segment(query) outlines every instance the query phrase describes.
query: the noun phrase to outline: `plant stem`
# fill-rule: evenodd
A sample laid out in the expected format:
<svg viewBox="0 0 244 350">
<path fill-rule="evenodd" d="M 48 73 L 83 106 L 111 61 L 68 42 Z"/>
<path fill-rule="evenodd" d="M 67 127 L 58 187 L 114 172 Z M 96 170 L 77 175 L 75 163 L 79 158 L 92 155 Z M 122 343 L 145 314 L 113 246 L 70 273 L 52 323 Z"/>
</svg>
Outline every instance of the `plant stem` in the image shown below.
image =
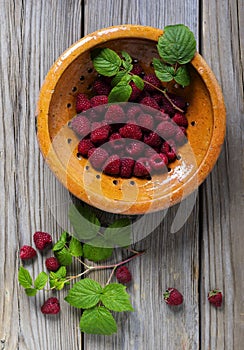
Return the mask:
<svg viewBox="0 0 244 350">
<path fill-rule="evenodd" d="M 112 271 L 107 282 L 106 283 L 107 286 L 110 282 L 115 271 L 117 267 L 115 266 Z"/>
</svg>

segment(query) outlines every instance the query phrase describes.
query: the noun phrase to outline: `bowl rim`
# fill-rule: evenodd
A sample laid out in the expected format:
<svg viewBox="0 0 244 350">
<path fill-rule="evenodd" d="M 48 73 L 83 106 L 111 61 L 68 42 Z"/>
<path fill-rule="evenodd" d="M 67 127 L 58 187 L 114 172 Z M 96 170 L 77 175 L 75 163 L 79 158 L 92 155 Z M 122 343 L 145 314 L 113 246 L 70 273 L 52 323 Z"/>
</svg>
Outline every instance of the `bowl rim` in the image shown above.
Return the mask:
<svg viewBox="0 0 244 350">
<path fill-rule="evenodd" d="M 64 167 L 54 151 L 49 133 L 48 119 L 49 111 L 49 106 L 54 91 L 59 79 L 70 64 L 74 60 L 81 54 L 100 44 L 104 44 L 104 42 L 122 38 L 136 38 L 149 40 L 157 42 L 159 37 L 163 34 L 163 30 L 149 26 L 125 24 L 124 25 L 112 26 L 98 30 L 85 36 L 66 49 L 58 58 L 54 63 L 47 74 L 40 90 L 36 112 L 37 137 L 40 149 L 43 156 L 48 165 L 61 183 L 75 196 L 88 204 L 93 205 L 90 201 L 85 191 L 81 191 L 81 188 L 77 189 L 72 179 L 65 170 Z M 162 210 L 180 202 L 198 188 L 212 170 L 219 156 L 225 136 L 226 128 L 226 113 L 224 101 L 221 89 L 214 74 L 206 62 L 200 54 L 196 51 L 191 63 L 201 77 L 209 93 L 211 101 L 213 113 L 213 129 L 210 144 L 206 153 L 201 163 L 194 174 L 183 185 L 184 189 L 183 193 L 178 193 L 179 187 L 172 191 L 169 198 L 162 197 L 153 199 L 153 203 L 148 210 L 148 205 L 146 213 Z M 123 211 L 123 204 L 119 213 L 134 215 L 145 213 L 145 206 L 144 202 L 135 202 L 130 209 Z M 114 206 L 114 202 L 111 200 L 102 205 L 99 209 L 115 213 Z M 116 201 L 118 207 L 120 201 Z M 67 183 L 69 183 L 69 187 L 67 188 Z"/>
</svg>

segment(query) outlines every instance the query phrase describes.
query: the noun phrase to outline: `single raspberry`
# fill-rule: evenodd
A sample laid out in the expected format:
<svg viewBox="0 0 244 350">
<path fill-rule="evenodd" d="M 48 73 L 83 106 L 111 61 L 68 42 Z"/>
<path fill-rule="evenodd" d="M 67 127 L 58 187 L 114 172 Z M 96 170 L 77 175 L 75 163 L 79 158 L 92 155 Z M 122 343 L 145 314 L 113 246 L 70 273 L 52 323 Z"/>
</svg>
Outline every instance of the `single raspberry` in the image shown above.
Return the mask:
<svg viewBox="0 0 244 350">
<path fill-rule="evenodd" d="M 134 119 L 134 121 L 136 117 L 141 113 L 142 113 L 142 110 L 140 106 L 138 105 L 135 104 L 131 105 L 126 113 L 127 120 Z"/>
<path fill-rule="evenodd" d="M 87 96 L 88 95 L 82 94 L 84 93 L 79 93 L 76 98 L 76 109 L 77 113 L 78 113 L 82 112 L 91 108 L 91 104 Z"/>
<path fill-rule="evenodd" d="M 184 114 L 180 113 L 176 113 L 173 117 L 172 119 L 178 126 L 182 126 L 186 128 L 188 125 L 188 121 Z"/>
<path fill-rule="evenodd" d="M 137 75 L 141 75 L 143 72 L 143 68 L 139 65 L 141 64 L 135 63 L 133 66 L 132 70 L 131 71 L 132 74 Z"/>
<path fill-rule="evenodd" d="M 33 259 L 37 254 L 36 250 L 32 247 L 27 245 L 25 245 L 21 247 L 20 252 L 20 258 L 23 260 Z"/>
<path fill-rule="evenodd" d="M 130 178 L 132 176 L 133 172 L 134 164 L 135 164 L 135 160 L 131 158 L 125 158 L 127 157 L 121 159 L 121 161 L 120 176 L 123 178 Z"/>
<path fill-rule="evenodd" d="M 123 149 L 125 146 L 125 139 L 123 138 L 122 137 L 119 133 L 115 133 L 111 134 L 111 135 L 109 139 L 109 144 L 115 151 L 119 151 Z"/>
<path fill-rule="evenodd" d="M 173 305 L 174 306 L 179 305 L 183 303 L 183 296 L 177 289 L 173 288 L 168 288 L 163 295 L 164 297 L 165 302 L 169 305 Z"/>
<path fill-rule="evenodd" d="M 163 143 L 161 148 L 161 152 L 165 154 L 167 154 L 170 150 L 171 147 L 170 146 L 168 142 L 166 141 L 164 142 Z"/>
<path fill-rule="evenodd" d="M 98 79 L 94 81 L 93 86 L 93 91 L 98 95 L 109 95 L 109 94 L 111 90 L 111 85 L 107 83 L 107 82 L 100 78 L 98 78 Z"/>
<path fill-rule="evenodd" d="M 142 130 L 148 129 L 149 130 L 153 130 L 154 126 L 154 122 L 153 118 L 150 114 L 142 113 L 137 117 L 137 119 L 138 125 L 142 127 Z"/>
<path fill-rule="evenodd" d="M 111 130 L 109 125 L 105 125 L 96 129 L 91 132 L 91 142 L 95 144 L 101 144 L 107 141 L 109 137 L 110 131 Z"/>
<path fill-rule="evenodd" d="M 58 299 L 54 297 L 50 297 L 52 298 L 47 299 L 41 307 L 41 312 L 44 314 L 56 314 L 60 312 L 60 304 Z"/>
<path fill-rule="evenodd" d="M 136 177 L 148 177 L 150 175 L 151 169 L 150 163 L 148 159 L 149 158 L 142 157 L 137 160 L 134 166 L 133 173 Z"/>
<path fill-rule="evenodd" d="M 132 279 L 132 278 L 131 274 L 129 270 L 126 266 L 122 266 L 118 268 L 117 267 L 116 273 L 116 277 L 119 283 L 125 284 L 130 282 Z"/>
<path fill-rule="evenodd" d="M 181 127 L 177 128 L 177 131 L 174 137 L 175 142 L 179 145 L 180 145 L 184 144 L 187 140 L 186 135 L 186 129 L 184 127 Z"/>
<path fill-rule="evenodd" d="M 53 271 L 54 272 L 58 270 L 60 266 L 60 264 L 57 258 L 55 257 L 49 257 L 51 258 L 47 258 L 45 262 L 46 267 L 49 271 Z"/>
<path fill-rule="evenodd" d="M 98 107 L 94 108 L 96 109 L 92 108 L 90 109 L 84 113 L 82 114 L 87 117 L 90 122 L 93 122 L 101 120 L 101 117 L 103 117 L 103 115 L 101 116 L 99 112 Z"/>
<path fill-rule="evenodd" d="M 101 170 L 105 162 L 109 156 L 108 152 L 104 149 L 100 147 L 98 148 L 96 148 L 93 152 L 92 149 L 88 152 L 89 160 L 94 169 L 99 170 Z M 89 152 L 90 154 L 92 150 L 92 153 L 89 157 Z"/>
<path fill-rule="evenodd" d="M 210 303 L 214 305 L 216 307 L 221 307 L 223 298 L 222 293 L 220 290 L 216 289 L 209 291 L 208 295 L 208 299 Z"/>
<path fill-rule="evenodd" d="M 161 83 L 159 79 L 153 74 L 147 74 L 149 75 L 145 75 L 143 79 L 144 79 L 145 84 L 144 85 L 144 89 L 147 91 L 152 92 L 156 91 L 155 87 L 159 88 L 161 87 Z"/>
<path fill-rule="evenodd" d="M 79 152 L 82 156 L 86 157 L 88 156 L 88 152 L 92 147 L 93 149 L 94 145 L 91 141 L 90 139 L 83 139 L 79 142 L 78 147 L 78 154 Z"/>
<path fill-rule="evenodd" d="M 126 152 L 132 157 L 135 157 L 143 153 L 144 149 L 144 144 L 142 142 L 135 140 L 131 141 L 127 140 L 125 148 Z"/>
<path fill-rule="evenodd" d="M 108 104 L 108 96 L 104 95 L 99 95 L 92 97 L 90 100 L 91 105 L 92 107 L 96 107 L 101 105 Z"/>
<path fill-rule="evenodd" d="M 110 106 L 109 107 L 105 115 L 105 120 L 110 123 L 120 123 L 124 122 L 126 117 L 124 111 L 120 105 L 114 104 Z"/>
<path fill-rule="evenodd" d="M 158 92 L 151 94 L 151 97 L 159 104 L 157 105 L 161 105 L 162 101 L 162 93 Z"/>
<path fill-rule="evenodd" d="M 91 126 L 90 122 L 87 117 L 82 115 L 79 115 L 72 119 L 71 123 L 71 127 L 76 133 L 82 137 L 83 137 L 87 136 L 90 132 L 91 130 Z"/>
<path fill-rule="evenodd" d="M 167 157 L 169 162 L 173 162 L 176 158 L 176 154 L 171 148 L 171 150 L 166 153 L 165 153 Z"/>
<path fill-rule="evenodd" d="M 171 119 L 169 115 L 170 114 L 165 113 L 163 109 L 160 109 L 160 111 L 158 111 L 155 115 L 154 119 L 159 123 L 165 121 L 170 121 Z"/>
<path fill-rule="evenodd" d="M 110 175 L 118 175 L 120 173 L 120 169 L 121 161 L 119 156 L 117 155 L 113 155 L 109 157 L 105 163 L 103 171 L 107 174 Z"/>
<path fill-rule="evenodd" d="M 163 161 L 166 166 L 168 163 L 168 159 L 166 155 L 167 154 L 161 153 L 159 153 L 159 155 Z"/>
<path fill-rule="evenodd" d="M 158 124 L 156 131 L 160 136 L 166 140 L 167 140 L 173 136 L 176 132 L 176 128 L 174 124 L 171 122 L 166 121 Z"/>
<path fill-rule="evenodd" d="M 44 232 L 39 231 L 34 233 L 33 238 L 36 248 L 40 250 L 44 250 L 46 248 L 51 245 L 52 241 L 52 238 L 50 234 L 45 232 Z"/>
<path fill-rule="evenodd" d="M 167 169 L 166 165 L 168 164 L 164 161 L 163 157 L 160 156 L 160 154 L 155 154 L 150 158 L 149 162 L 150 161 L 151 168 L 156 171 L 166 171 Z M 167 157 L 166 158 L 167 160 Z"/>
<path fill-rule="evenodd" d="M 136 101 L 140 94 L 141 94 L 142 90 L 139 89 L 134 82 L 130 82 L 130 87 L 131 85 L 132 90 L 129 100 L 130 101 Z"/>
<path fill-rule="evenodd" d="M 148 135 L 144 135 L 144 143 L 145 143 L 149 146 L 153 147 L 154 148 L 159 148 L 161 146 L 162 142 L 161 138 L 160 137 L 157 133 L 152 131 Z"/>
<path fill-rule="evenodd" d="M 158 104 L 155 100 L 156 99 L 154 99 L 150 97 L 144 97 L 140 102 L 140 104 L 142 104 L 155 109 L 157 110 L 161 109 L 160 108 Z"/>
<path fill-rule="evenodd" d="M 141 129 L 138 125 L 132 124 L 127 124 L 125 125 L 119 129 L 119 132 L 121 136 L 125 138 L 129 138 L 139 140 L 142 138 L 142 133 Z"/>
</svg>

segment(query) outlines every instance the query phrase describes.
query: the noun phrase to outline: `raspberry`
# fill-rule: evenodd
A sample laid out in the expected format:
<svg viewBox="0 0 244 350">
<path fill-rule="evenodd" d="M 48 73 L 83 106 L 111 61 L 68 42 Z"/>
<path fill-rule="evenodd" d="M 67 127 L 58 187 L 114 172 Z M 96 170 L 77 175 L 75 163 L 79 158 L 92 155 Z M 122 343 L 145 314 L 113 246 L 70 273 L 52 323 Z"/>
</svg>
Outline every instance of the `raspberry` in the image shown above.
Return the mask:
<svg viewBox="0 0 244 350">
<path fill-rule="evenodd" d="M 142 113 L 137 117 L 137 121 L 139 125 L 140 126 L 141 126 L 144 131 L 146 129 L 153 130 L 154 125 L 154 121 L 152 116 L 149 114 Z"/>
<path fill-rule="evenodd" d="M 90 109 L 84 113 L 83 112 L 83 116 L 85 113 L 85 115 L 91 123 L 92 122 L 99 121 L 101 119 L 101 115 L 99 113 L 98 107 L 96 107 L 95 110 L 92 108 Z"/>
<path fill-rule="evenodd" d="M 52 243 L 52 238 L 50 234 L 45 232 L 44 232 L 39 231 L 34 233 L 33 238 L 36 248 L 40 250 L 44 250 L 47 247 Z"/>
<path fill-rule="evenodd" d="M 105 115 L 105 120 L 110 123 L 120 123 L 124 121 L 125 121 L 125 114 L 121 106 L 114 104 L 110 106 L 109 107 Z"/>
<path fill-rule="evenodd" d="M 132 74 L 137 75 L 141 75 L 143 72 L 143 68 L 137 63 L 136 62 L 133 66 L 132 70 L 131 71 Z"/>
<path fill-rule="evenodd" d="M 157 90 L 154 87 L 154 86 L 158 88 L 162 87 L 161 86 L 161 83 L 159 79 L 153 74 L 147 74 L 149 75 L 145 75 L 143 79 L 144 79 L 145 85 L 144 83 L 144 88 L 146 91 L 153 92 Z M 148 85 L 151 84 L 155 86 Z M 149 84 L 146 83 L 148 82 Z"/>
<path fill-rule="evenodd" d="M 127 124 L 125 125 L 119 129 L 119 132 L 121 136 L 125 138 L 129 138 L 139 140 L 142 138 L 142 133 L 141 129 L 138 125 L 132 124 Z"/>
<path fill-rule="evenodd" d="M 76 133 L 82 137 L 84 137 L 88 135 L 90 133 L 91 129 L 90 120 L 89 122 L 88 118 L 82 115 L 79 115 L 72 119 L 71 123 L 71 127 Z"/>
<path fill-rule="evenodd" d="M 133 119 L 135 119 L 142 111 L 141 107 L 138 105 L 133 104 L 128 110 L 126 114 L 126 116 L 128 120 Z"/>
<path fill-rule="evenodd" d="M 130 156 L 135 157 L 141 154 L 144 150 L 144 144 L 141 142 L 135 140 L 133 141 L 127 141 L 125 149 L 126 149 L 126 151 Z"/>
<path fill-rule="evenodd" d="M 173 288 L 168 288 L 163 295 L 164 297 L 165 302 L 169 305 L 173 305 L 174 306 L 179 305 L 183 303 L 183 297 L 182 295 L 177 289 Z"/>
<path fill-rule="evenodd" d="M 161 108 L 159 106 L 158 103 L 155 101 L 156 100 L 150 97 L 144 97 L 140 102 L 140 104 L 142 104 L 158 110 Z"/>
<path fill-rule="evenodd" d="M 163 157 L 160 156 L 160 154 L 154 154 L 150 159 L 150 164 L 153 170 L 158 171 L 166 171 L 167 169 L 166 165 L 168 164 L 164 161 Z M 167 160 L 167 157 L 166 158 Z"/>
<path fill-rule="evenodd" d="M 138 98 L 142 91 L 142 90 L 139 89 L 134 82 L 130 82 L 130 87 L 131 85 L 132 90 L 129 100 L 130 101 L 134 101 Z"/>
<path fill-rule="evenodd" d="M 79 152 L 82 156 L 86 157 L 88 156 L 88 152 L 92 147 L 93 149 L 94 145 L 91 141 L 90 139 L 83 139 L 79 142 L 78 147 L 78 154 Z"/>
<path fill-rule="evenodd" d="M 101 105 L 108 104 L 108 97 L 105 95 L 98 95 L 93 97 L 92 97 L 90 101 L 92 107 L 96 107 Z"/>
<path fill-rule="evenodd" d="M 145 143 L 149 146 L 154 147 L 152 148 L 157 148 L 161 146 L 162 142 L 161 138 L 160 137 L 157 133 L 153 132 L 149 132 L 151 133 L 148 135 L 144 135 L 144 143 Z"/>
<path fill-rule="evenodd" d="M 123 139 L 121 135 L 118 133 L 113 133 L 110 137 L 109 142 L 110 140 L 109 145 L 116 151 L 118 151 L 123 149 L 125 145 L 125 139 Z"/>
<path fill-rule="evenodd" d="M 151 93 L 151 97 L 159 104 L 157 105 L 161 105 L 162 101 L 162 94 L 160 93 L 154 93 L 152 95 Z"/>
<path fill-rule="evenodd" d="M 33 259 L 37 254 L 36 250 L 30 246 L 26 245 L 25 245 L 21 247 L 20 252 L 20 258 L 23 260 Z"/>
<path fill-rule="evenodd" d="M 60 304 L 58 299 L 54 297 L 50 297 L 52 298 L 47 299 L 41 307 L 41 312 L 44 314 L 56 314 L 60 312 Z"/>
<path fill-rule="evenodd" d="M 148 158 L 149 158 L 156 154 L 156 152 L 153 148 L 149 147 L 148 146 L 145 150 L 145 157 Z"/>
<path fill-rule="evenodd" d="M 184 127 L 181 127 L 177 128 L 177 131 L 174 137 L 175 142 L 179 145 L 180 145 L 184 144 L 187 140 L 186 135 L 185 137 L 186 133 L 186 129 Z"/>
<path fill-rule="evenodd" d="M 126 266 L 122 266 L 118 268 L 117 267 L 116 273 L 116 277 L 119 283 L 125 284 L 130 282 L 132 278 L 131 274 L 129 270 Z"/>
<path fill-rule="evenodd" d="M 93 149 L 90 149 L 89 153 L 88 151 L 89 160 L 94 169 L 101 170 L 105 162 L 109 156 L 107 151 L 104 149 L 100 147 L 101 148 L 96 148 L 93 152 Z M 92 154 L 91 152 L 92 150 Z M 90 152 L 90 156 L 89 154 Z"/>
<path fill-rule="evenodd" d="M 58 270 L 60 266 L 60 264 L 57 258 L 55 257 L 49 257 L 51 258 L 47 258 L 45 262 L 46 267 L 49 271 L 53 271 L 54 272 Z"/>
<path fill-rule="evenodd" d="M 91 108 L 91 104 L 88 98 L 85 94 L 81 93 L 79 93 L 76 98 L 76 109 L 77 113 L 78 113 L 82 112 Z"/>
<path fill-rule="evenodd" d="M 170 146 L 168 142 L 166 141 L 164 142 L 163 143 L 161 148 L 161 152 L 165 154 L 167 154 L 170 150 Z"/>
<path fill-rule="evenodd" d="M 99 78 L 94 82 L 93 87 L 93 91 L 98 95 L 109 95 L 111 88 L 110 84 L 109 84 L 105 81 L 100 78 Z"/>
<path fill-rule="evenodd" d="M 137 177 L 145 177 L 149 176 L 151 171 L 151 167 L 148 159 L 143 157 L 137 160 L 134 166 L 133 174 Z"/>
<path fill-rule="evenodd" d="M 105 125 L 96 129 L 91 132 L 91 141 L 95 144 L 101 144 L 108 140 L 109 135 L 110 131 L 110 127 L 109 125 Z"/>
<path fill-rule="evenodd" d="M 159 155 L 163 161 L 166 166 L 168 163 L 168 159 L 166 155 L 167 154 L 161 153 L 159 153 Z"/>
<path fill-rule="evenodd" d="M 188 121 L 184 114 L 180 113 L 176 113 L 173 117 L 172 119 L 178 126 L 182 126 L 186 128 L 188 125 Z"/>
<path fill-rule="evenodd" d="M 167 153 L 165 153 L 167 157 L 169 162 L 173 162 L 176 158 L 176 153 L 172 150 L 168 151 Z"/>
<path fill-rule="evenodd" d="M 210 303 L 216 307 L 221 307 L 222 303 L 223 296 L 222 295 L 221 291 L 216 289 L 212 290 L 208 293 L 208 299 Z"/>
<path fill-rule="evenodd" d="M 183 97 L 175 95 L 176 94 L 168 93 L 168 96 L 175 105 L 181 109 L 184 110 L 186 109 L 186 103 Z M 163 109 L 164 107 L 165 112 L 171 115 L 172 117 L 176 112 L 176 110 L 175 109 L 165 96 L 163 96 L 162 99 Z"/>
<path fill-rule="evenodd" d="M 156 113 L 155 118 L 156 121 L 160 123 L 161 122 L 166 121 L 170 121 L 170 117 L 169 114 L 165 113 L 163 109 L 160 109 L 160 111 Z"/>
<path fill-rule="evenodd" d="M 168 139 L 172 137 L 176 132 L 176 128 L 174 124 L 169 121 L 170 122 L 166 121 L 165 122 L 161 122 L 157 127 L 156 132 L 163 138 L 167 140 Z"/>
<path fill-rule="evenodd" d="M 130 178 L 132 176 L 133 172 L 134 164 L 135 164 L 135 160 L 131 158 L 122 158 L 121 161 L 120 176 L 123 178 Z"/>
<path fill-rule="evenodd" d="M 104 166 L 104 170 L 103 168 L 104 173 L 111 175 L 118 175 L 120 173 L 120 169 L 121 161 L 118 155 L 113 155 L 109 157 Z"/>
</svg>

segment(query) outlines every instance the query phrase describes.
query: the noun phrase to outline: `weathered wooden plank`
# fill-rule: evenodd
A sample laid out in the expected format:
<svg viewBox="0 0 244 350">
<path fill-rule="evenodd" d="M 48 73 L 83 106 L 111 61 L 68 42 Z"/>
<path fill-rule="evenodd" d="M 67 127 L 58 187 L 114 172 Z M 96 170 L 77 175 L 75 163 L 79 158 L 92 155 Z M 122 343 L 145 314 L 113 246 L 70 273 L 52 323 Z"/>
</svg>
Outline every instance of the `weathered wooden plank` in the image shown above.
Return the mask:
<svg viewBox="0 0 244 350">
<path fill-rule="evenodd" d="M 221 156 L 214 170 L 202 188 L 203 194 L 202 202 L 203 228 L 203 237 L 201 246 L 202 254 L 201 294 L 202 298 L 202 349 L 220 350 L 225 349 L 233 349 L 238 350 L 243 348 L 244 336 L 244 300 L 243 296 L 244 280 L 244 254 L 243 228 L 244 198 L 243 173 L 244 162 L 243 153 L 243 48 L 243 22 L 244 14 L 242 1 L 228 1 L 222 2 L 205 0 L 202 7 L 203 17 L 202 53 L 216 75 L 223 89 L 227 112 L 227 132 L 225 142 Z M 216 287 L 222 289 L 224 293 L 224 304 L 222 310 L 216 310 L 206 302 L 208 290 Z"/>
<path fill-rule="evenodd" d="M 118 316 L 118 323 L 119 329 L 116 335 L 109 337 L 89 335 L 84 335 L 84 345 L 86 349 L 139 349 L 198 349 L 199 340 L 198 283 L 198 203 L 196 203 L 194 210 L 186 224 L 175 234 L 170 234 L 171 225 L 177 211 L 177 207 L 170 209 L 163 220 L 164 213 L 148 215 L 140 225 L 142 234 L 147 231 L 152 223 L 159 219 L 160 225 L 154 232 L 142 241 L 135 245 L 136 250 L 147 250 L 146 254 L 128 264 L 133 274 L 133 282 L 128 290 L 131 296 L 135 312 Z M 193 1 L 186 1 L 179 6 L 178 1 L 156 1 L 158 2 L 120 0 L 112 1 L 106 0 L 102 2 L 95 0 L 90 0 L 85 3 L 85 34 L 107 26 L 126 23 L 149 25 L 163 28 L 166 24 L 179 23 L 185 23 L 192 29 L 198 39 L 198 3 Z M 176 311 L 170 309 L 163 303 L 163 290 L 172 285 L 176 286 L 183 292 L 186 301 L 183 307 Z M 93 276 L 104 284 L 108 276 L 108 271 Z M 106 216 L 110 219 L 111 215 Z"/>
</svg>

